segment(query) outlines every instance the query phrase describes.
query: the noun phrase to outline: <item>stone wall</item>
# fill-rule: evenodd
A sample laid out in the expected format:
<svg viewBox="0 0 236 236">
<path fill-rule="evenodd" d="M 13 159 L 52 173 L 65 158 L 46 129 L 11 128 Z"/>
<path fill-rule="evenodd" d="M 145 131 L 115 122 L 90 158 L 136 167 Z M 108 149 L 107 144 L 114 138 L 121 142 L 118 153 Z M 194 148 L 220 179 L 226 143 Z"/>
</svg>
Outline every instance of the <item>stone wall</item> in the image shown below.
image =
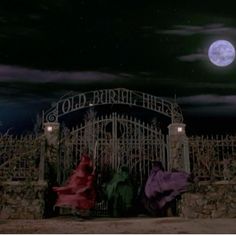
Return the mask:
<svg viewBox="0 0 236 236">
<path fill-rule="evenodd" d="M 44 199 L 45 193 L 47 186 L 46 182 L 16 182 L 18 181 L 4 182 L 0 183 L 0 219 L 39 219 L 43 217 L 44 213 L 45 203 Z"/>
<path fill-rule="evenodd" d="M 195 187 L 193 191 L 189 192 L 183 194 L 179 203 L 179 208 L 180 216 L 187 218 L 236 218 L 236 181 L 221 181 L 212 183 L 207 181 L 205 182 L 199 182 Z"/>
</svg>

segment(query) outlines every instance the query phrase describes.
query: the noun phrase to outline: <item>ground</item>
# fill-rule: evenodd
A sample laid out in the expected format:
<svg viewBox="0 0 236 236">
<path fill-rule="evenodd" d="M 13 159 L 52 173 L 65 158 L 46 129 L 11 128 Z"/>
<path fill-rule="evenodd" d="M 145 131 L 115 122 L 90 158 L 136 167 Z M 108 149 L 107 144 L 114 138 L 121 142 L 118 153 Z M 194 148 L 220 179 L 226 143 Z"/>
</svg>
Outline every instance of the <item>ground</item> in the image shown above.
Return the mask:
<svg viewBox="0 0 236 236">
<path fill-rule="evenodd" d="M 87 233 L 95 234 L 106 233 L 140 233 L 144 234 L 147 233 L 157 234 L 166 233 L 182 234 L 189 233 L 202 233 L 206 234 L 211 233 L 236 233 L 236 219 L 185 219 L 176 217 L 160 218 L 149 218 L 145 217 L 131 218 L 99 218 L 87 220 L 82 220 L 82 219 L 70 216 L 63 216 L 54 218 L 38 220 L 0 220 L 0 233 L 22 233 L 26 234 L 29 233 L 48 233 L 46 234 L 55 233 L 53 234 L 64 233 L 78 234 Z"/>
</svg>

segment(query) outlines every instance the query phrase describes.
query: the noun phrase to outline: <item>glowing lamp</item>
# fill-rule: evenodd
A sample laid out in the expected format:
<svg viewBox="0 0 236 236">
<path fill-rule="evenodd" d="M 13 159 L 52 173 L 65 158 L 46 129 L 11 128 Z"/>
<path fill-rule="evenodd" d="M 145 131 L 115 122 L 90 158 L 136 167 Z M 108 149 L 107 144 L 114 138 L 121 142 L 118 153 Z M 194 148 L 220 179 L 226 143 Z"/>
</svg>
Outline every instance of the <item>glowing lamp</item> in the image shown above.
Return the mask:
<svg viewBox="0 0 236 236">
<path fill-rule="evenodd" d="M 177 130 L 179 133 L 183 132 L 183 128 L 182 127 L 178 127 Z"/>
<path fill-rule="evenodd" d="M 53 129 L 52 126 L 48 126 L 47 129 L 48 132 L 52 132 Z"/>
</svg>

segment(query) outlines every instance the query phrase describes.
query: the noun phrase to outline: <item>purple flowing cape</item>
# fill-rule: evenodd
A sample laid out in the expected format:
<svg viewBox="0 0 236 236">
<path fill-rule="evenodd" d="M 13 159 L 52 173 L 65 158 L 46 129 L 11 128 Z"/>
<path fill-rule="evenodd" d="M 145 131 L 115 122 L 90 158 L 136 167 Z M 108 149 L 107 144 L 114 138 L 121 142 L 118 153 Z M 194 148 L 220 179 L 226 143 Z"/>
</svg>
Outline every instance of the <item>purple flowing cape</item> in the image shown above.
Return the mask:
<svg viewBox="0 0 236 236">
<path fill-rule="evenodd" d="M 177 196 L 184 192 L 186 192 L 189 184 L 188 179 L 190 175 L 187 173 L 182 171 L 174 172 L 164 171 L 160 169 L 161 168 L 155 166 L 151 171 L 145 186 L 145 194 L 148 199 L 152 201 L 152 205 L 155 209 L 159 209 L 163 208 L 166 204 L 166 203 L 171 201 Z"/>
</svg>

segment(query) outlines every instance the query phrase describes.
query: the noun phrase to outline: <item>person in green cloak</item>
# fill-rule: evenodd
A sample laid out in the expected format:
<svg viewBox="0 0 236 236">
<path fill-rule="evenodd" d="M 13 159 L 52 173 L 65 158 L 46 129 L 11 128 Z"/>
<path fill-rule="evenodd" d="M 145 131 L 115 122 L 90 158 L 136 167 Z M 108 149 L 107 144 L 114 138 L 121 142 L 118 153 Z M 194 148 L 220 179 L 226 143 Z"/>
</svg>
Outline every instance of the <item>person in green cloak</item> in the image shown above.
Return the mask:
<svg viewBox="0 0 236 236">
<path fill-rule="evenodd" d="M 109 182 L 106 188 L 106 193 L 108 200 L 108 210 L 110 215 L 114 217 L 129 216 L 132 214 L 132 210 L 134 197 L 134 190 L 132 186 L 131 179 L 129 178 L 129 174 L 128 169 L 126 166 L 122 166 L 113 176 L 112 180 Z"/>
</svg>

